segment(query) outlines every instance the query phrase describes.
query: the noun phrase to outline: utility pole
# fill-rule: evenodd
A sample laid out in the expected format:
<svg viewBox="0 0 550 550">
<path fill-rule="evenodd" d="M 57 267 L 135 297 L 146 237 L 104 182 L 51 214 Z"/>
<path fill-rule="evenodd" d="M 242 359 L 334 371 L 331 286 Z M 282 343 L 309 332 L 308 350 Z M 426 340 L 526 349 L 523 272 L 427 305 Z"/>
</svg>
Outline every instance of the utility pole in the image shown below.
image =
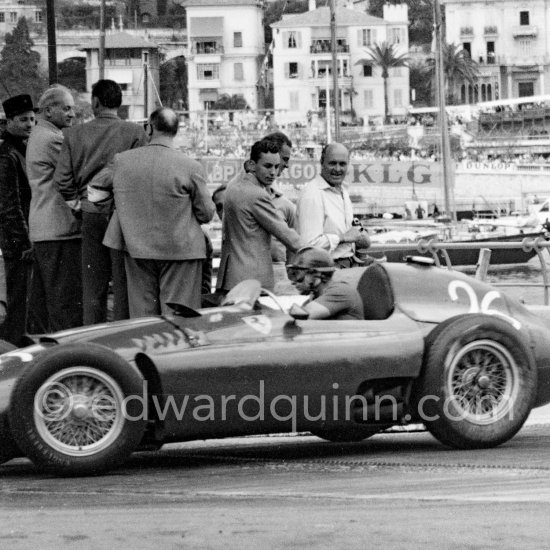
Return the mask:
<svg viewBox="0 0 550 550">
<path fill-rule="evenodd" d="M 99 78 L 100 80 L 105 78 L 105 0 L 101 0 L 100 7 L 100 23 L 99 50 L 98 59 L 99 73 Z"/>
<path fill-rule="evenodd" d="M 441 137 L 440 141 L 443 173 L 444 187 L 445 211 L 452 221 L 456 221 L 456 214 L 454 200 L 454 173 L 452 162 L 446 109 L 445 108 L 445 85 L 443 59 L 443 48 L 441 30 L 442 21 L 439 0 L 434 0 L 433 4 L 434 16 L 435 54 L 436 83 Z"/>
<path fill-rule="evenodd" d="M 331 40 L 332 62 L 333 88 L 333 101 L 335 117 L 334 128 L 334 133 L 335 141 L 340 142 L 340 112 L 339 97 L 340 93 L 338 83 L 338 62 L 337 53 L 336 30 L 335 0 L 329 0 L 330 6 L 330 20 Z M 330 113 L 327 108 L 327 116 L 330 117 Z"/>
<path fill-rule="evenodd" d="M 51 85 L 58 82 L 56 47 L 56 34 L 55 11 L 54 0 L 47 0 L 46 5 L 47 42 L 48 46 L 48 66 L 49 84 Z"/>
</svg>

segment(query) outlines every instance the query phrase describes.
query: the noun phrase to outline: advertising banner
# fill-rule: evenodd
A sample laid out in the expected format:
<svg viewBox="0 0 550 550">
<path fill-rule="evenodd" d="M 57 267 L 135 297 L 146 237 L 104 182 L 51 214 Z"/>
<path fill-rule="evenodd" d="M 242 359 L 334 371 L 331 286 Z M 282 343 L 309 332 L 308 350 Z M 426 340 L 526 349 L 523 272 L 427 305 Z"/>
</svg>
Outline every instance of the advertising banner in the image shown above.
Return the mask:
<svg viewBox="0 0 550 550">
<path fill-rule="evenodd" d="M 348 171 L 347 182 L 350 187 L 366 188 L 384 186 L 401 188 L 424 187 L 440 188 L 442 179 L 442 171 L 440 163 L 430 162 L 408 162 L 352 159 Z M 320 164 L 318 160 L 292 159 L 288 169 L 283 173 L 279 183 L 282 190 L 297 191 L 306 183 L 315 177 L 320 172 Z M 230 180 L 242 169 L 244 159 L 203 157 L 201 161 L 206 170 L 212 185 L 217 186 Z"/>
</svg>

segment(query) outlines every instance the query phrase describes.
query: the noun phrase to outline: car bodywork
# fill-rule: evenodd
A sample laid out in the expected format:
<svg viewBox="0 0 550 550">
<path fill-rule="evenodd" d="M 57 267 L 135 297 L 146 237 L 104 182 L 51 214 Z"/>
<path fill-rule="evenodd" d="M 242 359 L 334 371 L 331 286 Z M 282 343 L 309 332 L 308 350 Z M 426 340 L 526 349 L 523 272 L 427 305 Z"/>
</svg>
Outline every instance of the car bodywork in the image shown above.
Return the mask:
<svg viewBox="0 0 550 550">
<path fill-rule="evenodd" d="M 9 412 L 13 407 L 13 392 L 20 378 L 50 349 L 73 345 L 90 344 L 111 350 L 142 377 L 142 391 L 132 397 L 134 415 L 141 415 L 147 423 L 142 445 L 241 435 L 308 430 L 332 434 L 360 426 L 364 437 L 393 425 L 418 422 L 419 418 L 411 408 L 417 383 L 425 368 L 427 343 L 436 328 L 456 318 L 493 318 L 507 325 L 525 341 L 536 367 L 537 381 L 531 405 L 539 406 L 550 402 L 550 331 L 542 318 L 489 285 L 457 272 L 411 262 L 407 264 L 383 264 L 354 270 L 359 290 L 366 305 L 365 321 L 313 320 L 294 318 L 277 307 L 272 298 L 261 299 L 254 308 L 231 305 L 194 311 L 184 310 L 184 315 L 146 318 L 103 324 L 66 331 L 43 337 L 33 345 L 0 356 L 0 443 L 14 444 Z"/>
</svg>

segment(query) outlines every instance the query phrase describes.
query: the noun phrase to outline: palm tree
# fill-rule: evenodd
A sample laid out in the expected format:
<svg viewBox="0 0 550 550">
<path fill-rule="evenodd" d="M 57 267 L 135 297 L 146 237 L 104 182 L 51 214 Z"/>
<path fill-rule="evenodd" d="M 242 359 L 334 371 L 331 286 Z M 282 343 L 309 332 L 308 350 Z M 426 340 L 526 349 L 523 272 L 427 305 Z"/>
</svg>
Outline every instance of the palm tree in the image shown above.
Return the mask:
<svg viewBox="0 0 550 550">
<path fill-rule="evenodd" d="M 369 56 L 374 65 L 380 67 L 384 84 L 384 123 L 388 123 L 389 119 L 388 88 L 389 68 L 408 66 L 409 58 L 407 54 L 398 53 L 396 45 L 385 42 L 375 44 L 366 50 L 367 55 Z"/>
<path fill-rule="evenodd" d="M 444 43 L 442 57 L 444 76 L 445 95 L 449 103 L 453 103 L 452 102 L 456 84 L 466 82 L 473 85 L 479 74 L 479 67 L 476 61 L 472 59 L 468 52 L 463 49 L 461 45 Z M 429 67 L 433 77 L 435 78 L 435 60 L 433 57 L 428 60 Z"/>
</svg>

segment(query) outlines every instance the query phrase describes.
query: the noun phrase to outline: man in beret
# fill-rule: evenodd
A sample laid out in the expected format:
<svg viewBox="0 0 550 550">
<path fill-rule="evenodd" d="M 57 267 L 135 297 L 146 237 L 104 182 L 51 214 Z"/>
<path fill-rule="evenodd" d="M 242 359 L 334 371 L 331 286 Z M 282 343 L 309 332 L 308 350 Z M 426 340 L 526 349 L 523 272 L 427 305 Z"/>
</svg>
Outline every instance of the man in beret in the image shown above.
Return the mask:
<svg viewBox="0 0 550 550">
<path fill-rule="evenodd" d="M 7 121 L 5 131 L 1 137 L 0 150 L 0 248 L 4 257 L 7 299 L 7 313 L 4 322 L 0 327 L 0 338 L 10 342 L 17 346 L 24 345 L 27 326 L 27 288 L 32 266 L 32 247 L 29 237 L 28 222 L 31 193 L 26 172 L 25 160 L 27 139 L 35 125 L 35 110 L 30 95 L 23 94 L 9 98 L 2 104 Z"/>
</svg>

